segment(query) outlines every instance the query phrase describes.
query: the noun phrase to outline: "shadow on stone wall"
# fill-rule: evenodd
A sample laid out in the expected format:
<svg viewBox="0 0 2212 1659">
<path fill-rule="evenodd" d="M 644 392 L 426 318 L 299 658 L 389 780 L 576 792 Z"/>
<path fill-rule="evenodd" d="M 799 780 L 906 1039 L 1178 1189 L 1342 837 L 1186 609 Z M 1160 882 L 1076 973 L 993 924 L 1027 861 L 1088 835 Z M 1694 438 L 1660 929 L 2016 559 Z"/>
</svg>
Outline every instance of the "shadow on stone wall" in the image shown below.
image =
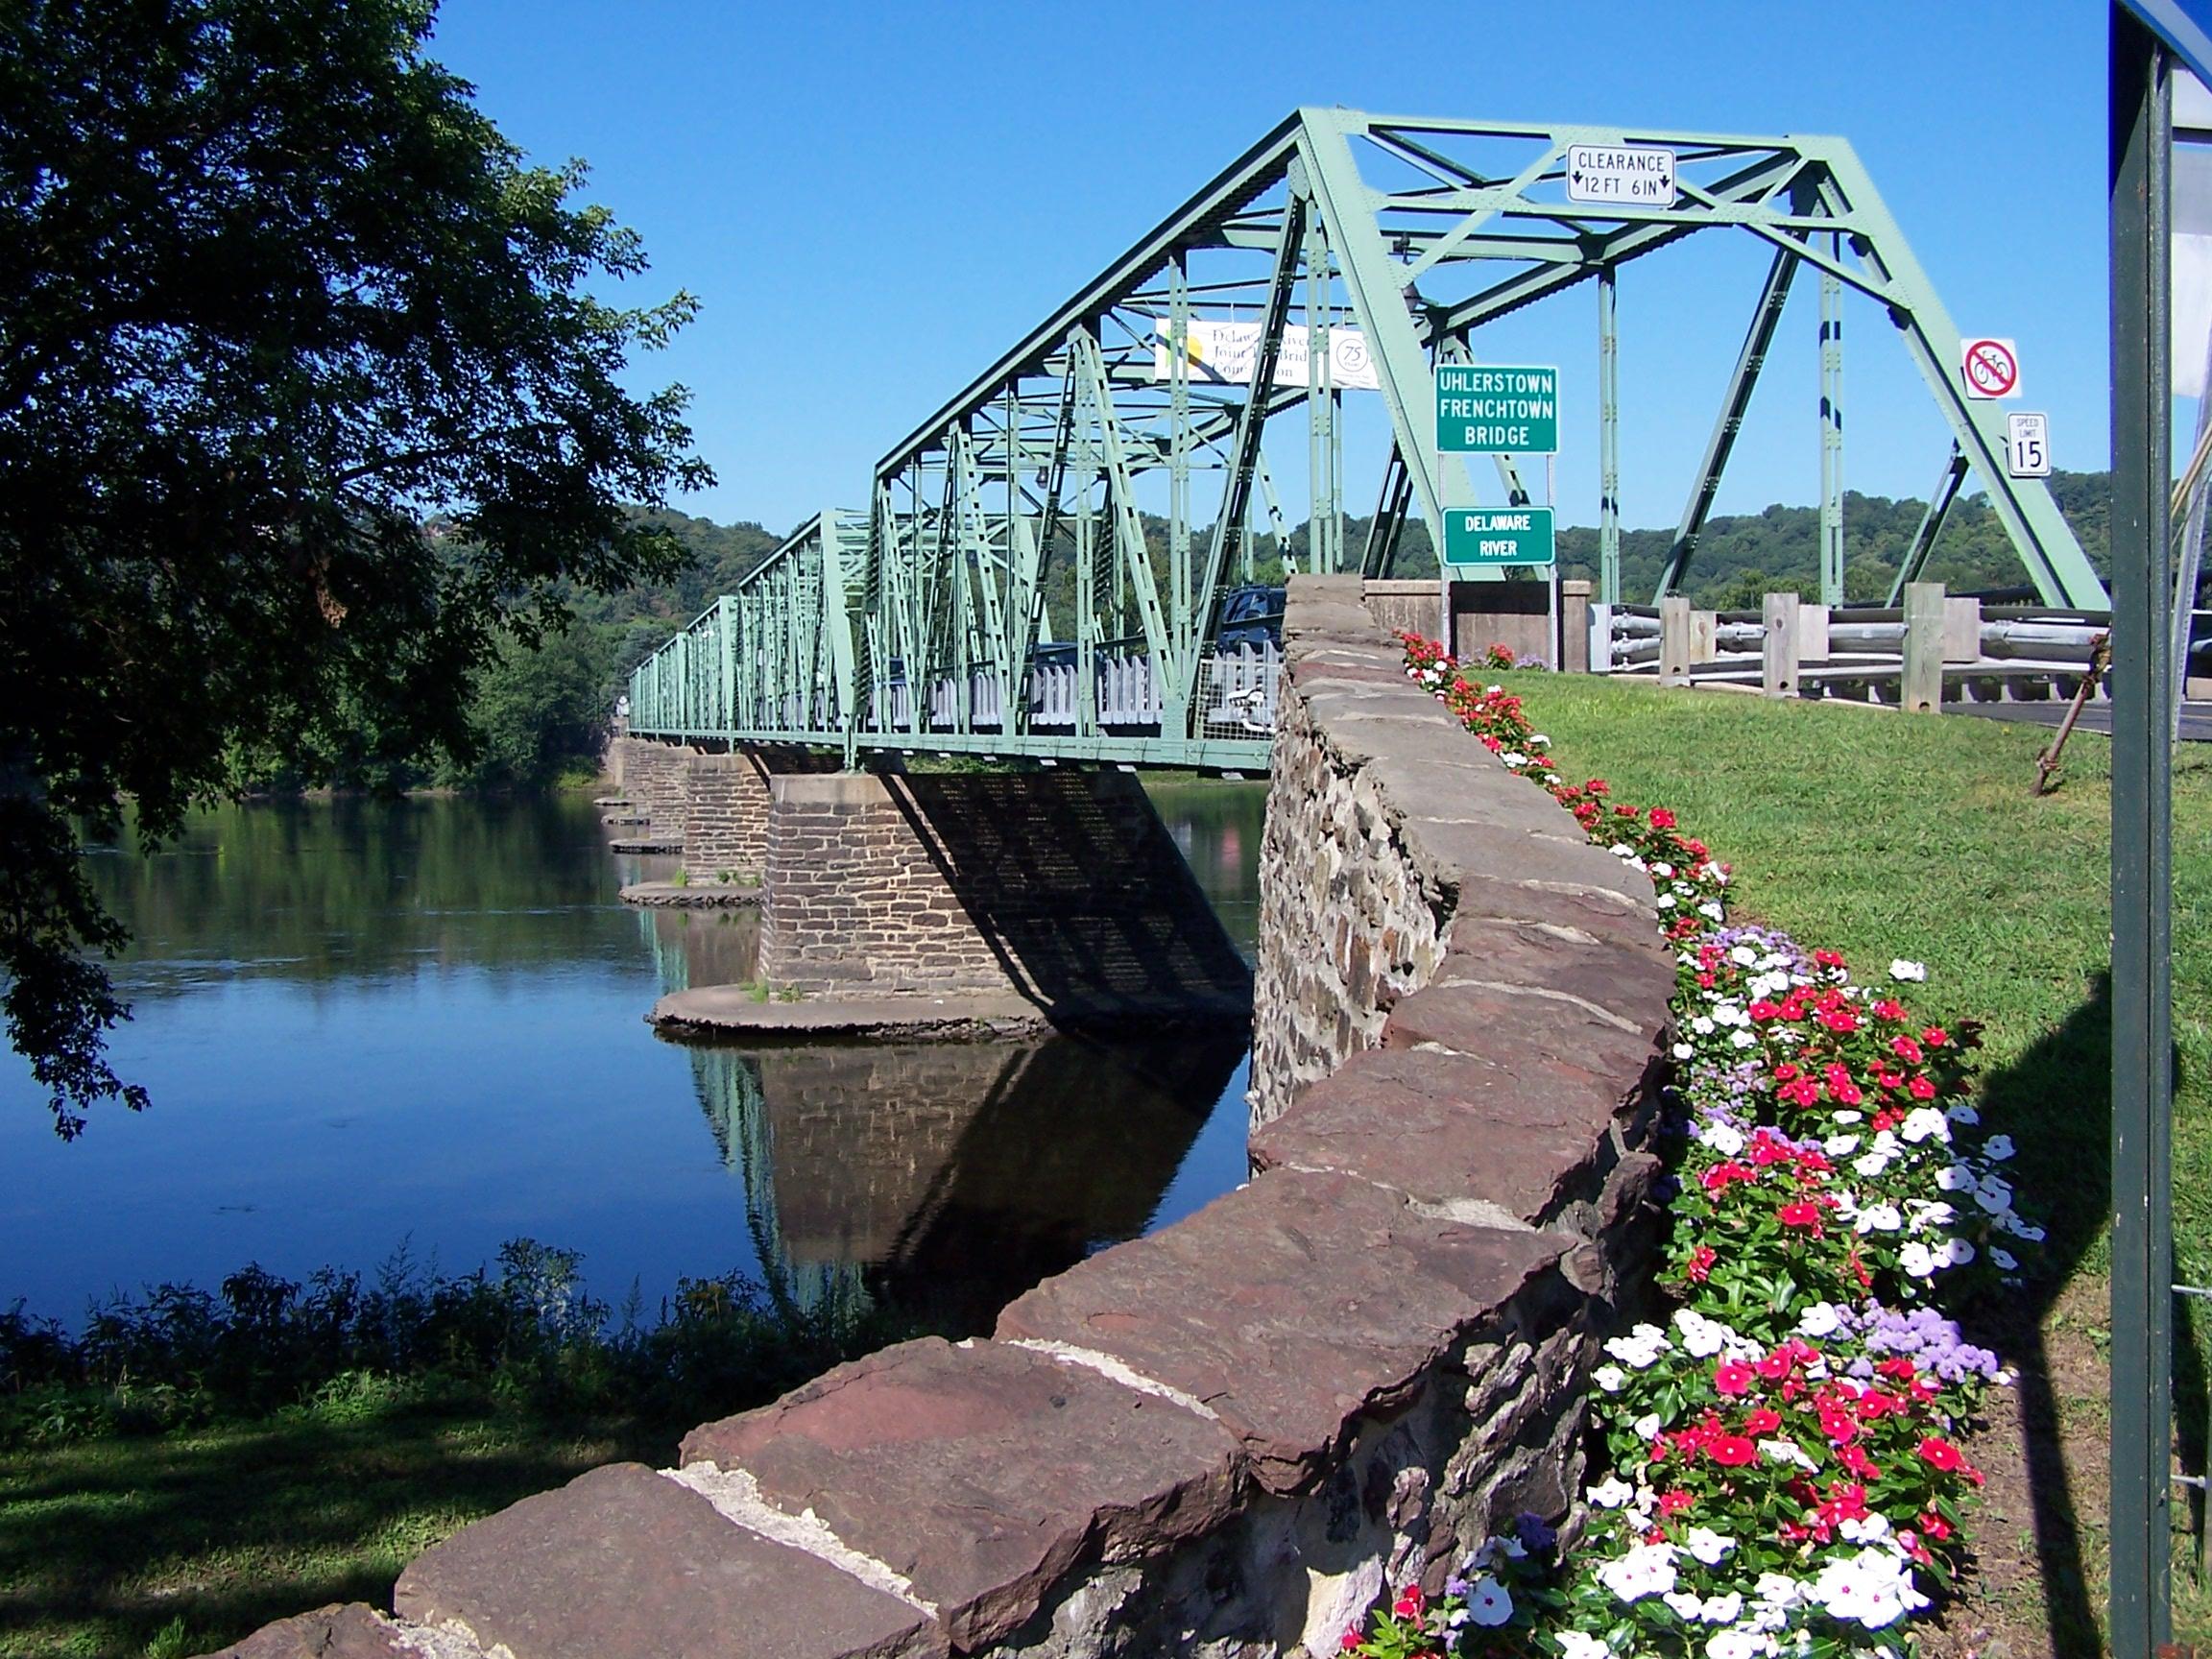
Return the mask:
<svg viewBox="0 0 2212 1659">
<path fill-rule="evenodd" d="M 1242 1019 L 1251 1006 L 1252 975 L 1138 781 L 1128 773 L 1067 770 L 1034 773 L 886 777 L 892 799 L 1009 976 L 1062 1026 L 1144 1012 Z"/>
</svg>

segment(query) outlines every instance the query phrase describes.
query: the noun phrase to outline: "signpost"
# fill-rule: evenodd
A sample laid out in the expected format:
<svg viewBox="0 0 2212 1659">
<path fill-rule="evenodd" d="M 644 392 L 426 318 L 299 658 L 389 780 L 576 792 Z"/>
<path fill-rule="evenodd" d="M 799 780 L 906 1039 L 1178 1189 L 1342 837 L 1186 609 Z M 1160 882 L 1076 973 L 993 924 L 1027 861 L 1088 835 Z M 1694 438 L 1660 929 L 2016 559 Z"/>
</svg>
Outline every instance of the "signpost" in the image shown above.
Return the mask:
<svg viewBox="0 0 2212 1659">
<path fill-rule="evenodd" d="M 1651 146 L 1575 145 L 1567 147 L 1567 198 L 1572 202 L 1672 207 L 1677 203 L 1674 151 Z"/>
<path fill-rule="evenodd" d="M 1960 361 L 1965 396 L 1978 399 L 2004 399 L 2019 396 L 2019 362 L 2014 343 L 2010 338 L 1984 337 L 1962 341 Z"/>
<path fill-rule="evenodd" d="M 1555 527 L 1552 508 L 1525 506 L 1502 508 L 1448 509 L 1445 513 L 1444 563 L 1449 566 L 1478 566 L 1550 565 L 1555 562 Z"/>
<path fill-rule="evenodd" d="M 1444 364 L 1436 368 L 1436 430 L 1439 453 L 1554 453 L 1557 448 L 1557 369 L 1552 367 Z"/>
<path fill-rule="evenodd" d="M 2041 413 L 2014 412 L 2007 415 L 2008 455 L 2008 472 L 2014 478 L 2045 478 L 2052 474 L 2052 467 L 2049 450 L 2048 415 Z"/>
</svg>

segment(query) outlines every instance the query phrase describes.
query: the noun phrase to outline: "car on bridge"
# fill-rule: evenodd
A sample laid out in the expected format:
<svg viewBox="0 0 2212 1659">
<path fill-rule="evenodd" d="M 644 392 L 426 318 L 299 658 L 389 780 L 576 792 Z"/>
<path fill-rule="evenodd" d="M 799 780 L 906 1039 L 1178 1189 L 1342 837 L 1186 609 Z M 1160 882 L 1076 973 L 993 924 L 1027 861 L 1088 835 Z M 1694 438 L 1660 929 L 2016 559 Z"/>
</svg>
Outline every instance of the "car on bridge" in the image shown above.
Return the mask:
<svg viewBox="0 0 2212 1659">
<path fill-rule="evenodd" d="M 1282 586 L 1248 584 L 1226 589 L 1217 605 L 1214 637 L 1218 650 L 1229 651 L 1244 647 L 1282 646 L 1282 626 L 1287 588 Z"/>
</svg>

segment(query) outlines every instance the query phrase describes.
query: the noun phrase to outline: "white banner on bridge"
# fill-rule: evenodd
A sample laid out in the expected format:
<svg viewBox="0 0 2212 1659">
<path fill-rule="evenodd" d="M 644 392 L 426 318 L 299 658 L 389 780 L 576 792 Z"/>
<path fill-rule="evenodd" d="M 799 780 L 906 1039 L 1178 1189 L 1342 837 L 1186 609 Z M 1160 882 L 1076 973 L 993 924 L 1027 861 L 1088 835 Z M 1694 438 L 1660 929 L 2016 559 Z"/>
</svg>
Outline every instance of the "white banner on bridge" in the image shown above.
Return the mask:
<svg viewBox="0 0 2212 1659">
<path fill-rule="evenodd" d="M 1262 330 L 1262 324 L 1198 319 L 1189 321 L 1186 338 L 1192 384 L 1250 385 Z M 1331 383 L 1337 390 L 1380 390 L 1379 374 L 1360 328 L 1334 325 L 1328 330 Z M 1286 324 L 1272 381 L 1281 388 L 1309 386 L 1310 348 L 1306 326 Z M 1155 380 L 1165 380 L 1170 375 L 1170 322 L 1156 318 Z"/>
</svg>

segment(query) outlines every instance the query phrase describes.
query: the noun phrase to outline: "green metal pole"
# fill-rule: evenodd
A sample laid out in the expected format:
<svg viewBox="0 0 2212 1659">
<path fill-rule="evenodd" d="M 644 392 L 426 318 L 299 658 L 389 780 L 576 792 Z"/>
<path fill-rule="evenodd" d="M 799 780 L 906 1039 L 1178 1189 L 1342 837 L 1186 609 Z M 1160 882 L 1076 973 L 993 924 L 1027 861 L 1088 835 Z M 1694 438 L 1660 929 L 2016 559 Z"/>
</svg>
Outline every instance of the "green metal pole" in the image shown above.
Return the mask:
<svg viewBox="0 0 2212 1659">
<path fill-rule="evenodd" d="M 2169 1568 L 2171 1465 L 2171 767 L 2168 650 L 2171 380 L 2168 229 L 2171 114 L 2167 54 L 2147 29 L 2121 6 L 2110 9 L 2110 146 L 2112 448 L 2112 714 L 2111 860 L 2112 1160 L 2110 1639 L 2115 1659 L 2151 1659 L 2171 1637 Z"/>
<path fill-rule="evenodd" d="M 1599 543 L 1600 601 L 1609 606 L 1621 604 L 1619 496 L 1619 436 L 1618 345 L 1614 267 L 1608 265 L 1599 269 L 1598 289 L 1600 507 Z"/>
<path fill-rule="evenodd" d="M 1819 279 L 1821 478 L 1820 541 L 1822 603 L 1834 609 L 1844 603 L 1844 541 L 1842 485 L 1842 414 L 1841 283 L 1832 275 L 1823 271 Z M 1842 239 L 1836 238 L 1839 257 Z"/>
</svg>

